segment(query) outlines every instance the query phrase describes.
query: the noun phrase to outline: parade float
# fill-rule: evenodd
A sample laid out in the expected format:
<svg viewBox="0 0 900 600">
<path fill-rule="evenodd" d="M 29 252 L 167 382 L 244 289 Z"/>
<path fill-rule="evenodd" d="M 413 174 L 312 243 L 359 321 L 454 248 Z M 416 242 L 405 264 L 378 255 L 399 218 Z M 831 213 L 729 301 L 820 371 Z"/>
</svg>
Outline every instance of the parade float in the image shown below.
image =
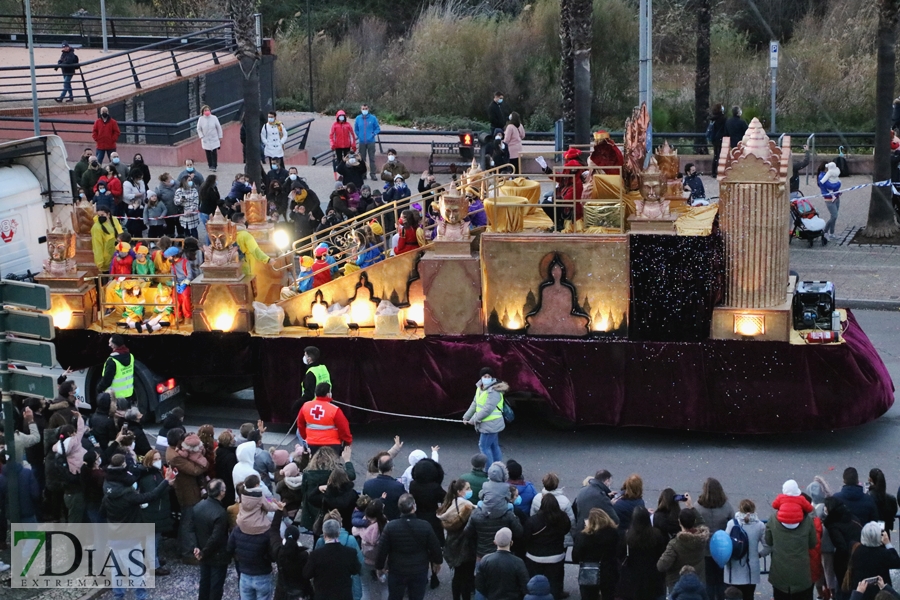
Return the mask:
<svg viewBox="0 0 900 600">
<path fill-rule="evenodd" d="M 226 221 L 213 218 L 203 275 L 193 282 L 196 310 L 182 325 L 139 333 L 123 327 L 120 314 L 90 321 L 91 310 L 83 310 L 56 335 L 59 362 L 77 367 L 100 364 L 108 352 L 107 333 L 125 331 L 131 351 L 155 371 L 187 381 L 210 377 L 252 383 L 262 419 L 289 421 L 306 368 L 302 360 L 305 346 L 316 345 L 331 373 L 334 399 L 365 409 L 426 416 L 456 416 L 467 408 L 479 368 L 491 365 L 519 398 L 544 402 L 556 420 L 574 425 L 638 426 L 737 433 L 767 433 L 835 429 L 874 421 L 894 403 L 893 385 L 884 364 L 851 313 L 834 306 L 833 287 L 794 293 L 798 282 L 789 276 L 789 208 L 787 179 L 792 160 L 788 135 L 776 146 L 755 118 L 736 148 L 723 147 L 717 170 L 721 198 L 710 206 L 690 207 L 681 188 L 677 153 L 666 146 L 646 155 L 647 111 L 642 107 L 629 119 L 622 151 L 601 131 L 590 148 L 566 151 L 563 164 L 518 176 L 475 166 L 432 196 L 420 195 L 383 207 L 296 242 L 286 256 L 268 244 L 270 231 L 253 230 L 285 279 L 278 307 L 284 312 L 283 330 L 266 336 L 254 332 L 252 302 L 259 294 L 254 275 L 241 274 L 232 246 L 234 236 Z M 439 213 L 427 228 L 427 245 L 359 269 L 344 267 L 357 259 L 356 230 L 391 232 L 399 216 L 416 206 L 427 215 Z M 338 275 L 316 288 L 302 284 L 315 275 L 307 260 L 322 243 L 330 244 Z M 68 240 L 55 253 L 69 261 L 44 274 L 67 282 L 53 294 L 84 295 L 82 271 L 73 276 Z M 386 418 L 348 407 L 351 421 Z M 471 228 L 465 217 L 484 211 L 487 226 Z M 97 314 L 107 313 L 101 292 Z M 390 236 L 375 242 L 389 250 Z M 829 335 L 807 335 L 823 328 Z"/>
</svg>

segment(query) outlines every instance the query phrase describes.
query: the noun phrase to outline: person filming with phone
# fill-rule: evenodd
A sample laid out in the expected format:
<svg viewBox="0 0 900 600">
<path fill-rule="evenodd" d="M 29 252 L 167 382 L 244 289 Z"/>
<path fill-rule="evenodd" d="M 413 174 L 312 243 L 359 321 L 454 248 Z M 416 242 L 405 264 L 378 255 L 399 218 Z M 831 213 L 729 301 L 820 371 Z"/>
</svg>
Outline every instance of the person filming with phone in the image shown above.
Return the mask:
<svg viewBox="0 0 900 600">
<path fill-rule="evenodd" d="M 888 534 L 884 528 L 884 523 L 879 521 L 868 522 L 863 526 L 860 538 L 860 544 L 851 552 L 850 563 L 848 569 L 850 576 L 850 589 L 855 591 L 850 600 L 874 600 L 877 594 L 885 587 L 893 584 L 890 574 L 890 570 L 900 568 L 900 556 L 892 545 Z"/>
</svg>

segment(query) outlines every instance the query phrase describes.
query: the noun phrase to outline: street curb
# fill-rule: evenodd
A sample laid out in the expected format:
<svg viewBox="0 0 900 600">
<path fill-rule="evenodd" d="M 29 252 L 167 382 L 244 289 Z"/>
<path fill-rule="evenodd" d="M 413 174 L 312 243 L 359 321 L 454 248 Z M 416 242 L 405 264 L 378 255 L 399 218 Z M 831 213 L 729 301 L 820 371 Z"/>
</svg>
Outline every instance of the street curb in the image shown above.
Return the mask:
<svg viewBox="0 0 900 600">
<path fill-rule="evenodd" d="M 854 310 L 893 311 L 900 310 L 900 301 L 886 300 L 849 299 L 839 299 L 835 300 L 838 307 L 845 307 Z"/>
</svg>

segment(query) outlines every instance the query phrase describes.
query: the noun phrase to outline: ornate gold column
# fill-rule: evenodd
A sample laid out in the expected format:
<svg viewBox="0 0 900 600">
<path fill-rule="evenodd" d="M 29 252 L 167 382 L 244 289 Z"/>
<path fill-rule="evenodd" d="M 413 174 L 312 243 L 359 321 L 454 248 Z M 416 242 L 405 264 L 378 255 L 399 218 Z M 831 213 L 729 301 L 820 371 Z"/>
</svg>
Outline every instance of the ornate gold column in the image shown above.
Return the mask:
<svg viewBox="0 0 900 600">
<path fill-rule="evenodd" d="M 789 241 L 790 207 L 787 180 L 791 157 L 789 136 L 784 136 L 781 149 L 769 139 L 758 120 L 754 118 L 741 142 L 733 150 L 724 145 L 718 175 L 720 183 L 719 222 L 724 237 L 726 258 L 726 283 L 725 306 L 716 309 L 713 322 L 713 337 L 721 339 L 749 338 L 787 341 L 790 328 L 790 303 L 787 294 L 789 271 Z"/>
</svg>

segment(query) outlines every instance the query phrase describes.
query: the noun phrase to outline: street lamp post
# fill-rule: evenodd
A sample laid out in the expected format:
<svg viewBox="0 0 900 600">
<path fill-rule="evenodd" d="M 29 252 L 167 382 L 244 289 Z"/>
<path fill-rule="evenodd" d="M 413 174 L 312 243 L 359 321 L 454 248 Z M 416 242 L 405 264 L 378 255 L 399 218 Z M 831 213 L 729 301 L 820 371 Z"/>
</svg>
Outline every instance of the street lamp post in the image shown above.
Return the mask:
<svg viewBox="0 0 900 600">
<path fill-rule="evenodd" d="M 40 137 L 40 122 L 37 90 L 34 51 L 33 29 L 31 5 L 30 0 L 24 0 L 26 16 L 26 26 L 27 42 L 29 50 L 30 71 L 33 115 L 34 135 Z"/>
</svg>

